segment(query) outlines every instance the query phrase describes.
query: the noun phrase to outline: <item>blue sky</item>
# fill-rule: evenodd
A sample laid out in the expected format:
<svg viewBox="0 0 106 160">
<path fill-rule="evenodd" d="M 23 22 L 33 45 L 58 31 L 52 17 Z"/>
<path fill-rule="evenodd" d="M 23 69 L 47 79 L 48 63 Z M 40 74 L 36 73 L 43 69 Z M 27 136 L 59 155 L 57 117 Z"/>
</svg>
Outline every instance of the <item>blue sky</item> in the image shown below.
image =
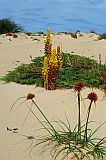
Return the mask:
<svg viewBox="0 0 106 160">
<path fill-rule="evenodd" d="M 66 31 L 68 32 L 75 31 L 78 29 L 85 32 L 89 32 L 92 29 L 96 30 L 97 33 L 105 33 L 106 31 L 106 0 L 0 0 L 0 18 L 10 18 L 12 19 L 17 23 L 23 26 L 26 31 L 30 31 L 34 32 L 39 31 L 44 31 L 44 33 L 49 25 L 50 27 L 53 32 Z"/>
</svg>

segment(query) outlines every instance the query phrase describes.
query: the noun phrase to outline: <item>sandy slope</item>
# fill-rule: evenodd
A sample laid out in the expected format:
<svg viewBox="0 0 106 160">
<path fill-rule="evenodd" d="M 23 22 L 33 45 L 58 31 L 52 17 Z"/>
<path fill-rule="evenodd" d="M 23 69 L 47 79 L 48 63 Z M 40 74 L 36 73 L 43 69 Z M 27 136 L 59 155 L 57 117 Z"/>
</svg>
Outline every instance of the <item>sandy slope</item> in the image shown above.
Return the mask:
<svg viewBox="0 0 106 160">
<path fill-rule="evenodd" d="M 27 114 L 28 110 L 24 103 L 19 107 L 17 108 L 18 104 L 13 108 L 12 112 L 9 111 L 13 103 L 17 98 L 23 96 L 28 94 L 26 93 L 33 92 L 36 96 L 36 101 L 41 107 L 48 117 L 51 120 L 59 118 L 65 120 L 65 111 L 71 122 L 72 126 L 74 126 L 76 119 L 77 111 L 76 100 L 76 96 L 72 89 L 66 90 L 44 91 L 46 90 L 42 88 L 35 88 L 35 86 L 28 86 L 24 85 L 24 86 L 13 83 L 8 84 L 4 84 L 0 81 L 0 140 L 0 160 L 30 160 L 29 154 L 30 150 L 30 145 L 35 143 L 35 139 L 31 141 L 26 139 L 28 138 L 22 135 L 28 136 L 32 134 L 35 138 L 39 134 L 44 132 L 36 130 L 41 127 L 37 120 L 30 113 L 23 126 L 22 125 Z M 0 36 L 0 76 L 4 75 L 7 71 L 12 69 L 21 63 L 30 63 L 30 55 L 33 57 L 43 55 L 44 37 L 42 36 L 29 37 L 21 33 L 16 40 L 12 38 L 10 42 L 10 37 Z M 73 52 L 84 55 L 88 57 L 94 56 L 95 59 L 98 60 L 98 55 L 101 54 L 104 63 L 106 59 L 106 40 L 96 41 L 97 37 L 96 35 L 88 34 L 83 34 L 84 36 L 77 39 L 72 39 L 70 35 L 63 35 L 65 34 L 57 35 L 52 35 L 54 48 L 57 44 L 62 46 L 62 51 L 66 52 Z M 97 123 L 92 124 L 92 128 L 94 128 L 106 120 L 106 103 L 105 96 L 103 92 L 99 90 L 94 90 L 98 95 L 98 101 L 96 104 L 96 110 L 94 105 L 93 109 L 92 107 L 92 112 L 91 119 L 97 122 Z M 31 160 L 43 160 L 44 158 L 47 160 L 51 160 L 51 156 L 47 153 L 38 155 L 38 150 L 34 149 L 31 155 Z M 89 102 L 88 100 L 85 101 L 86 105 L 82 102 L 82 118 L 85 119 L 86 115 L 86 110 Z M 98 135 L 102 137 L 102 136 L 106 136 L 106 125 L 104 125 L 102 129 L 99 131 Z M 88 93 L 92 90 L 85 88 L 82 94 L 82 98 L 86 98 Z M 18 133 L 14 133 L 11 131 L 7 131 L 7 127 L 12 128 L 18 128 Z M 36 114 L 40 117 L 36 109 L 34 108 Z M 28 105 L 31 105 L 29 101 Z M 22 100 L 19 101 L 22 102 Z"/>
</svg>

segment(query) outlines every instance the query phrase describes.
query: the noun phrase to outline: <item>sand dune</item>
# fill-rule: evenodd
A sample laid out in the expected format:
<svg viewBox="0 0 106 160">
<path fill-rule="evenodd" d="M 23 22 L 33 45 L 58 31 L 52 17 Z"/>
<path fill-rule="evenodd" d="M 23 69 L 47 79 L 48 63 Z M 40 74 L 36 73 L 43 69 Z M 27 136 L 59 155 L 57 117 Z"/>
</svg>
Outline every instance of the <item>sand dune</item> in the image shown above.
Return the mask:
<svg viewBox="0 0 106 160">
<path fill-rule="evenodd" d="M 38 155 L 38 150 L 34 149 L 31 154 L 31 159 L 29 153 L 31 148 L 30 145 L 35 143 L 35 139 L 31 141 L 27 139 L 24 135 L 28 136 L 32 134 L 35 138 L 38 134 L 37 128 L 41 127 L 37 120 L 30 113 L 23 126 L 22 125 L 27 114 L 28 110 L 24 103 L 19 107 L 13 108 L 12 112 L 9 111 L 14 101 L 18 98 L 25 95 L 30 92 L 34 93 L 36 101 L 47 116 L 51 120 L 59 118 L 65 120 L 65 114 L 66 112 L 73 127 L 77 119 L 76 117 L 77 115 L 76 108 L 77 110 L 76 101 L 76 96 L 74 91 L 70 89 L 61 90 L 47 91 L 42 88 L 37 88 L 34 86 L 19 85 L 14 83 L 4 84 L 0 81 L 0 141 L 0 159 L 3 160 L 31 160 L 29 159 L 36 160 L 44 160 L 42 159 L 51 160 L 51 158 L 48 152 Z M 24 34 L 19 34 L 18 38 L 14 38 L 3 35 L 0 35 L 0 76 L 5 75 L 8 71 L 13 69 L 22 63 L 30 63 L 30 55 L 33 57 L 43 55 L 44 41 L 44 36 L 40 36 L 36 35 L 30 37 Z M 84 37 L 78 37 L 78 39 L 73 39 L 70 35 L 66 35 L 62 33 L 58 35 L 52 35 L 53 41 L 53 46 L 61 45 L 63 52 L 76 52 L 72 54 L 78 54 L 93 58 L 97 60 L 100 53 L 102 57 L 102 62 L 104 63 L 106 59 L 106 40 L 97 41 L 98 36 L 94 34 L 88 34 L 82 33 Z M 91 119 L 97 122 L 92 124 L 92 128 L 94 128 L 106 120 L 106 101 L 104 92 L 100 90 L 96 89 L 94 90 L 98 95 L 98 100 L 96 104 L 96 109 L 95 106 L 92 109 Z M 82 103 L 82 119 L 85 119 L 86 115 L 86 110 L 89 102 L 86 100 L 86 105 Z M 103 137 L 101 136 L 106 136 L 106 126 L 105 124 L 98 133 L 98 136 Z M 86 98 L 88 93 L 92 90 L 87 88 L 83 90 L 82 97 Z M 18 133 L 13 133 L 13 131 L 7 130 L 7 126 L 10 129 L 18 128 Z M 36 115 L 40 116 L 36 109 Z M 28 104 L 30 105 L 30 101 Z"/>
</svg>

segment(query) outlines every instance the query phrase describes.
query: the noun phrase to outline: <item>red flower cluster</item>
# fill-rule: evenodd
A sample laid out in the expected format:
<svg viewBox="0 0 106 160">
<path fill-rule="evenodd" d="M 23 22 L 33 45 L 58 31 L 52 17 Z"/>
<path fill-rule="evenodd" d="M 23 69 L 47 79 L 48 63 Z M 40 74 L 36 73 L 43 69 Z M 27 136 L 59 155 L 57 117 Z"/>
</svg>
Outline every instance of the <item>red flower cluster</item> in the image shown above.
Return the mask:
<svg viewBox="0 0 106 160">
<path fill-rule="evenodd" d="M 79 83 L 74 84 L 73 89 L 76 91 L 81 91 L 82 89 L 83 87 L 84 89 L 84 83 L 83 82 L 79 82 Z"/>
<path fill-rule="evenodd" d="M 28 93 L 27 98 L 27 100 L 31 99 L 31 100 L 36 96 L 34 94 L 30 93 Z"/>
<path fill-rule="evenodd" d="M 92 92 L 90 93 L 89 93 L 87 98 L 93 102 L 93 101 L 96 102 L 98 98 L 97 94 L 93 92 Z"/>
</svg>

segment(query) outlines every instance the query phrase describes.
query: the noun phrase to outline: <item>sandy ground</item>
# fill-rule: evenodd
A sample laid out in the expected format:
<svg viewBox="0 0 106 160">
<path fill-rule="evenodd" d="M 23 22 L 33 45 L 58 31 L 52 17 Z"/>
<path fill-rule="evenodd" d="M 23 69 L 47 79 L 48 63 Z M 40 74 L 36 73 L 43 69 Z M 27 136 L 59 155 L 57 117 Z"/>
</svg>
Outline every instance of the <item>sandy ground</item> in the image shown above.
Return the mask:
<svg viewBox="0 0 106 160">
<path fill-rule="evenodd" d="M 30 112 L 25 123 L 24 121 L 26 116 L 28 112 L 28 108 L 27 108 L 25 103 L 21 104 L 21 106 L 18 106 L 18 102 L 10 113 L 10 109 L 14 101 L 18 98 L 22 96 L 26 96 L 30 92 L 34 93 L 36 102 L 41 108 L 50 120 L 59 119 L 65 121 L 65 114 L 66 112 L 73 127 L 77 120 L 76 115 L 77 117 L 77 111 L 76 94 L 71 89 L 65 90 L 46 91 L 45 89 L 41 88 L 37 88 L 34 86 L 19 85 L 14 83 L 4 84 L 0 81 L 0 143 L 0 160 L 43 160 L 45 157 L 45 160 L 52 160 L 52 159 L 48 152 L 39 154 L 39 149 L 33 148 L 31 154 L 31 158 L 29 154 L 32 146 L 36 143 L 36 139 L 27 139 L 27 136 L 31 136 L 36 137 L 43 134 L 42 130 L 38 130 L 41 126 L 32 114 Z M 19 34 L 17 38 L 13 38 L 8 36 L 2 35 L 0 37 L 0 76 L 5 75 L 8 71 L 13 69 L 22 63 L 30 63 L 30 54 L 32 57 L 43 55 L 44 41 L 44 36 L 33 36 L 29 37 L 24 34 Z M 105 63 L 106 57 L 106 40 L 97 41 L 97 35 L 93 34 L 87 34 L 83 33 L 83 37 L 78 37 L 78 39 L 74 39 L 69 35 L 59 34 L 61 35 L 52 35 L 53 43 L 54 48 L 58 45 L 62 46 L 61 47 L 63 52 L 76 52 L 72 54 L 78 54 L 93 58 L 98 61 L 100 53 L 102 57 L 102 62 Z M 102 123 L 106 121 L 106 98 L 103 91 L 99 90 L 94 90 L 98 95 L 98 100 L 95 108 L 94 104 L 92 108 L 91 120 L 96 121 L 91 126 L 93 129 Z M 87 107 L 90 101 L 85 100 L 85 104 L 82 100 L 82 119 L 85 119 Z M 97 135 L 101 137 L 106 136 L 106 126 L 105 124 L 100 130 Z M 87 94 L 91 92 L 91 89 L 85 88 L 82 94 L 82 98 L 86 98 Z M 13 131 L 7 131 L 7 127 L 11 129 L 18 128 L 18 133 L 13 133 Z M 42 119 L 42 118 L 34 106 L 33 106 L 36 114 Z M 27 102 L 27 105 L 31 106 L 31 102 Z M 21 98 L 20 103 L 23 101 Z"/>
</svg>

